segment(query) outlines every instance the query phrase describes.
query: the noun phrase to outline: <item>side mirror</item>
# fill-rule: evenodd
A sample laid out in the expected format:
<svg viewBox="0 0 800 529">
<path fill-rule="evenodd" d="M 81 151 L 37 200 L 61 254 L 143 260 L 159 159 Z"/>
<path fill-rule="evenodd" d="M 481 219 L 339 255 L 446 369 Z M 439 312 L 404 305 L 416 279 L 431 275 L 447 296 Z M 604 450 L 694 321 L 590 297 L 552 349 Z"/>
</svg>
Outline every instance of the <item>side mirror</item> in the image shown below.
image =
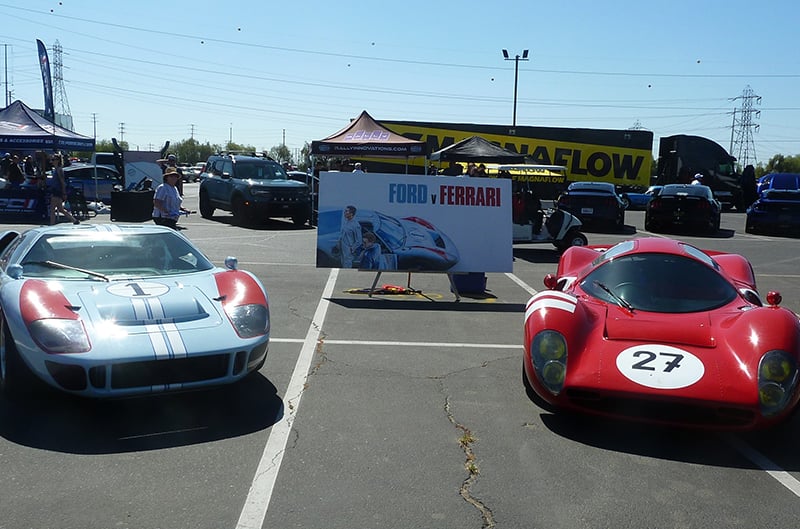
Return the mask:
<svg viewBox="0 0 800 529">
<path fill-rule="evenodd" d="M 544 278 L 543 282 L 546 288 L 550 290 L 556 289 L 558 285 L 558 277 L 553 274 L 547 274 Z"/>
</svg>

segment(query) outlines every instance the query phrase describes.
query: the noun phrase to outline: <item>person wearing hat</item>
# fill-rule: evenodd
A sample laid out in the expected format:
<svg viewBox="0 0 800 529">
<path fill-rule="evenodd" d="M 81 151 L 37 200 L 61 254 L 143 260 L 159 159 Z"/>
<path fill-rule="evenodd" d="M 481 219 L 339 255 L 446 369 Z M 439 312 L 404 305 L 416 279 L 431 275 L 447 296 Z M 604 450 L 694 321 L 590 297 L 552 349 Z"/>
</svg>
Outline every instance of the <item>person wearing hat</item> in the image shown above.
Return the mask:
<svg viewBox="0 0 800 529">
<path fill-rule="evenodd" d="M 693 185 L 703 185 L 703 177 L 702 173 L 696 173 L 691 183 Z"/>
<path fill-rule="evenodd" d="M 164 172 L 164 181 L 156 189 L 154 196 L 154 207 L 152 215 L 155 224 L 166 226 L 177 230 L 177 221 L 181 213 L 186 210 L 181 207 L 182 199 L 177 189 L 177 182 L 182 178 L 177 169 L 172 167 L 167 167 Z"/>
<path fill-rule="evenodd" d="M 178 167 L 177 162 L 177 158 L 175 154 L 170 153 L 167 158 L 158 160 L 162 167 L 162 173 L 166 173 L 167 169 L 172 168 L 178 172 L 179 176 L 178 181 L 176 185 L 178 192 L 181 197 L 183 196 L 183 175 L 182 170 Z"/>
</svg>

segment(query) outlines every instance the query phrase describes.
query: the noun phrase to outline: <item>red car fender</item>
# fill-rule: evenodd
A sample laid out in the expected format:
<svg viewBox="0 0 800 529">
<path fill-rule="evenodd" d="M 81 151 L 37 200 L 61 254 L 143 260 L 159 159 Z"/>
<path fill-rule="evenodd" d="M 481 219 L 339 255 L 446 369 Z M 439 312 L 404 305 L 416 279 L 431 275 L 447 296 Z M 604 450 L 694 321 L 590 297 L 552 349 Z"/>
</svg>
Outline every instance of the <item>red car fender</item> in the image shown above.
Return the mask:
<svg viewBox="0 0 800 529">
<path fill-rule="evenodd" d="M 52 283 L 32 279 L 26 281 L 20 290 L 19 306 L 21 315 L 26 327 L 31 323 L 38 320 L 48 318 L 77 320 L 79 317 L 75 310 L 61 291 L 52 288 Z"/>
<path fill-rule="evenodd" d="M 223 307 L 230 305 L 235 306 L 250 304 L 257 304 L 268 305 L 266 297 L 260 285 L 249 273 L 239 270 L 229 270 L 214 275 L 218 291 Z"/>
<path fill-rule="evenodd" d="M 547 290 L 538 293 L 529 300 L 526 307 L 524 331 L 525 341 L 526 371 L 531 368 L 531 354 L 530 350 L 531 342 L 538 333 L 544 330 L 551 330 L 556 331 L 563 335 L 567 343 L 568 363 L 567 377 L 576 370 L 572 369 L 572 362 L 580 362 L 580 355 L 573 354 L 583 349 L 588 341 L 594 339 L 602 339 L 602 336 L 593 338 L 592 333 L 602 333 L 602 325 L 598 325 L 598 320 L 606 312 L 603 304 L 579 299 L 567 293 L 555 290 Z M 528 371 L 531 376 L 533 371 Z"/>
</svg>

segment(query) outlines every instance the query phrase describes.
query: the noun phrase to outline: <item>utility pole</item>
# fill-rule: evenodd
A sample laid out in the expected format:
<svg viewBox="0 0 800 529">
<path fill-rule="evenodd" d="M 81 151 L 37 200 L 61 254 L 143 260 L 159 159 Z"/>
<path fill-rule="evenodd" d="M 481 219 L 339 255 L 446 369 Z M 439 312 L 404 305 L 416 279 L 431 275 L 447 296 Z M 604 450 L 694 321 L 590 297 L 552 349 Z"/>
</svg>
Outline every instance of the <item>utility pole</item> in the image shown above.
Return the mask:
<svg viewBox="0 0 800 529">
<path fill-rule="evenodd" d="M 53 46 L 53 74 L 54 112 L 54 116 L 58 125 L 63 126 L 72 131 L 73 125 L 71 113 L 67 98 L 63 75 L 63 65 L 62 54 L 63 50 L 58 40 L 56 40 Z"/>
<path fill-rule="evenodd" d="M 749 85 L 744 90 L 741 96 L 731 99 L 732 101 L 741 100 L 741 106 L 738 112 L 738 120 L 737 117 L 737 110 L 734 108 L 732 129 L 735 133 L 735 140 L 732 141 L 730 154 L 735 156 L 740 167 L 744 167 L 751 164 L 756 165 L 757 159 L 753 137 L 753 130 L 758 131 L 759 125 L 754 123 L 754 119 L 760 118 L 760 110 L 755 110 L 752 105 L 761 103 L 761 96 L 756 95 Z M 732 138 L 734 135 L 732 131 Z"/>
<path fill-rule="evenodd" d="M 124 127 L 125 123 L 124 122 L 120 122 L 119 124 L 119 128 L 120 142 L 121 144 L 124 140 Z"/>
<path fill-rule="evenodd" d="M 190 124 L 191 133 L 190 134 L 190 138 L 193 139 L 194 137 L 194 129 L 195 125 L 194 124 Z"/>
<path fill-rule="evenodd" d="M 97 119 L 97 115 L 96 113 L 92 113 L 93 131 L 93 136 L 96 142 L 97 137 L 96 130 Z"/>
</svg>

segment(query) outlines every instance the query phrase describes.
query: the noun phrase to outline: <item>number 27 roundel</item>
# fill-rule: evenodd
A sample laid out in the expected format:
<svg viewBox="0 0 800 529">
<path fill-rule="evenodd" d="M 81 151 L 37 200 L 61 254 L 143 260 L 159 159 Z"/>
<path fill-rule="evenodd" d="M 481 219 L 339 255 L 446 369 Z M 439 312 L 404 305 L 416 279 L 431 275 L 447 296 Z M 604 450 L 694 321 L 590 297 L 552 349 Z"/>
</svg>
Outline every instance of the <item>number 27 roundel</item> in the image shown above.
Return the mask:
<svg viewBox="0 0 800 529">
<path fill-rule="evenodd" d="M 658 344 L 645 344 L 628 348 L 620 352 L 616 360 L 617 367 L 624 376 L 633 382 L 644 386 L 656 389 L 678 389 L 690 386 L 700 380 L 704 373 L 704 365 L 699 358 L 687 351 L 666 345 Z"/>
</svg>

